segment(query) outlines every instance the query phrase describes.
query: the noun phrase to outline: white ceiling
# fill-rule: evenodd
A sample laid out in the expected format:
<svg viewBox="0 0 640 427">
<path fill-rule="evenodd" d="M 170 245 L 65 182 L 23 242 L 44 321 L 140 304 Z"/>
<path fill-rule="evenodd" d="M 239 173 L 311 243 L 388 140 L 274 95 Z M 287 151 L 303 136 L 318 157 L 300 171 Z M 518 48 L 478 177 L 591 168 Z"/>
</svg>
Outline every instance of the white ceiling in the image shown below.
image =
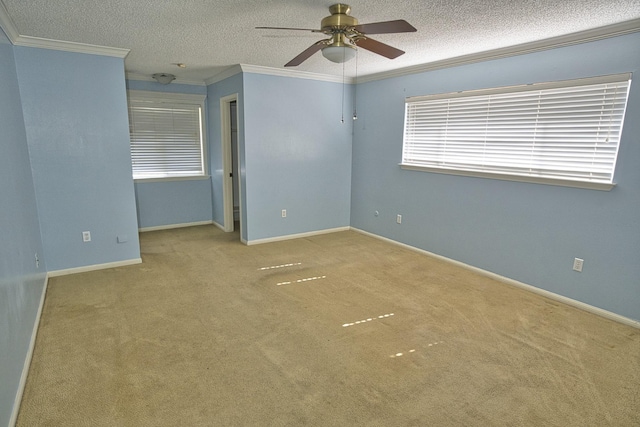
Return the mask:
<svg viewBox="0 0 640 427">
<path fill-rule="evenodd" d="M 279 68 L 324 35 L 315 33 L 294 31 L 256 30 L 256 26 L 319 28 L 321 19 L 329 14 L 328 8 L 335 0 L 238 0 L 232 1 L 198 0 L 0 0 L 0 13 L 3 2 L 9 17 L 1 21 L 19 35 L 126 49 L 131 50 L 125 60 L 126 72 L 149 76 L 157 71 L 175 74 L 179 80 L 202 82 L 236 64 L 245 64 Z M 640 16 L 640 0 L 350 0 L 351 14 L 362 23 L 404 19 L 418 29 L 416 33 L 377 35 L 375 39 L 408 52 L 393 61 L 363 50 L 358 55 L 358 75 L 363 76 L 550 38 L 633 20 L 636 27 Z M 321 74 L 341 76 L 343 66 L 326 60 L 317 53 L 296 69 Z M 355 61 L 345 64 L 346 76 L 355 74 Z M 185 63 L 188 68 L 180 69 L 174 63 Z"/>
</svg>

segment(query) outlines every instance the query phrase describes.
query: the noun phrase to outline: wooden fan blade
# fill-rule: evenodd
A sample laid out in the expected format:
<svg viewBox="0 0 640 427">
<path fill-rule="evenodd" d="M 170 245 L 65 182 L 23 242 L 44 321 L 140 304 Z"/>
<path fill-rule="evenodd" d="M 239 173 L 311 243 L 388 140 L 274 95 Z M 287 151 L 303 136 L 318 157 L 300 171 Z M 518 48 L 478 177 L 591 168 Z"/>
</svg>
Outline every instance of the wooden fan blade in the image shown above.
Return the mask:
<svg viewBox="0 0 640 427">
<path fill-rule="evenodd" d="M 284 66 L 286 67 L 297 66 L 313 55 L 315 53 L 323 48 L 326 44 L 326 40 L 322 40 L 312 45 L 290 61 Z"/>
<path fill-rule="evenodd" d="M 405 53 L 404 51 L 397 49 L 393 47 L 377 41 L 370 38 L 364 38 L 355 41 L 356 45 L 372 52 L 388 58 L 393 59 Z"/>
<path fill-rule="evenodd" d="M 302 31 L 319 32 L 323 32 L 322 30 L 312 29 L 297 28 L 281 27 L 255 27 L 255 29 L 264 29 L 283 30 L 291 30 Z"/>
<path fill-rule="evenodd" d="M 405 20 L 396 20 L 392 21 L 388 21 L 357 25 L 352 27 L 357 31 L 363 34 L 383 34 L 394 33 L 415 32 L 418 30 L 415 28 Z"/>
</svg>

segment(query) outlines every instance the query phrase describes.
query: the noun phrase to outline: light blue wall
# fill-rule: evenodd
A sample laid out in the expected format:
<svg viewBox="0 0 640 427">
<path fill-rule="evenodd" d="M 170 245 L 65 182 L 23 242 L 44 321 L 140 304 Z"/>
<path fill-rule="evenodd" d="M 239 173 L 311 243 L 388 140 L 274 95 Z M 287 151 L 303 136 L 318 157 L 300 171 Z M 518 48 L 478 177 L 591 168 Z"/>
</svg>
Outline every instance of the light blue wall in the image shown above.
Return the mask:
<svg viewBox="0 0 640 427">
<path fill-rule="evenodd" d="M 4 33 L 0 30 L 0 102 L 0 327 L 0 425 L 5 426 L 9 423 L 28 349 L 45 281 L 45 257 L 43 253 L 32 176 L 13 51 Z M 35 267 L 35 253 L 40 255 L 40 268 Z"/>
<path fill-rule="evenodd" d="M 138 227 L 143 228 L 211 221 L 212 217 L 211 203 L 212 199 L 211 183 L 210 178 L 200 180 L 144 181 L 138 181 L 134 184 L 138 219 Z M 170 93 L 195 94 L 206 95 L 207 89 L 205 85 L 193 85 L 172 83 L 165 86 L 156 82 L 132 80 L 127 80 L 127 90 L 140 90 Z M 205 118 L 207 113 L 205 104 Z"/>
<path fill-rule="evenodd" d="M 138 259 L 140 257 L 134 191 L 131 169 L 129 135 L 123 60 L 118 58 L 24 47 L 14 47 L 18 78 L 22 102 L 44 249 L 49 271 Z M 91 231 L 92 242 L 82 243 L 82 231 Z M 127 243 L 117 243 L 117 236 L 127 236 Z"/>
<path fill-rule="evenodd" d="M 183 180 L 151 182 L 145 182 L 139 181 L 135 183 L 136 201 L 139 227 L 143 228 L 211 221 L 211 185 L 210 178 L 198 180 Z"/>
<path fill-rule="evenodd" d="M 238 73 L 221 81 L 207 86 L 208 126 L 210 169 L 212 185 L 212 213 L 213 221 L 222 226 L 227 226 L 224 222 L 224 209 L 223 186 L 224 185 L 222 148 L 220 99 L 229 95 L 238 94 L 237 111 L 239 124 L 238 135 L 238 140 L 240 155 L 240 163 L 244 165 L 244 132 L 242 126 L 244 121 L 243 108 L 243 83 L 242 74 Z M 244 167 L 240 171 L 241 186 L 246 185 Z M 246 198 L 243 193 L 241 197 L 243 206 L 246 206 Z M 242 222 L 246 225 L 246 212 L 243 212 Z M 246 241 L 246 226 L 242 231 L 243 237 Z"/>
<path fill-rule="evenodd" d="M 246 178 L 243 189 L 246 197 L 246 228 L 248 241 L 348 226 L 350 218 L 351 174 L 351 140 L 352 136 L 351 103 L 347 102 L 345 108 L 346 122 L 341 124 L 342 84 L 337 83 L 248 73 L 244 73 L 244 117 L 244 147 Z M 287 209 L 287 218 L 281 218 L 281 209 Z M 351 88 L 347 87 L 347 100 L 351 100 Z"/>
<path fill-rule="evenodd" d="M 351 226 L 439 254 L 640 321 L 640 181 L 640 83 L 632 82 L 615 179 L 618 185 L 609 192 L 400 170 L 398 164 L 401 160 L 404 98 L 411 96 L 586 77 L 633 71 L 637 78 L 640 67 L 640 33 L 547 51 L 363 84 L 358 87 L 358 120 L 354 135 Z M 583 273 L 571 271 L 574 256 L 585 260 Z M 402 225 L 396 224 L 396 214 L 403 214 Z"/>
<path fill-rule="evenodd" d="M 171 84 L 162 90 L 207 94 L 209 149 L 212 180 L 137 184 L 138 205 L 145 205 L 140 227 L 199 221 L 206 217 L 223 224 L 222 171 L 219 98 L 237 92 L 244 237 L 248 241 L 345 226 L 352 226 L 437 253 L 640 321 L 640 141 L 640 84 L 633 82 L 616 174 L 617 187 L 608 192 L 406 171 L 398 167 L 401 154 L 404 98 L 409 96 L 638 71 L 640 67 L 640 34 L 503 59 L 358 85 L 358 121 L 340 124 L 342 84 L 245 73 L 205 87 Z M 36 251 L 49 271 L 139 258 L 134 185 L 131 176 L 124 73 L 122 59 L 11 46 L 0 33 L 0 201 L 0 360 L 0 425 L 8 421 L 44 283 L 44 265 L 36 269 L 33 257 Z M 130 89 L 157 90 L 160 86 L 154 82 L 129 82 Z M 570 269 L 574 256 L 585 259 L 584 271 L 578 274 Z M 90 230 L 94 241 L 82 244 L 81 231 Z M 128 243 L 116 244 L 116 235 L 127 235 Z M 403 214 L 403 224 L 395 224 L 395 214 Z M 346 102 L 345 117 L 350 117 L 351 103 Z M 280 217 L 281 208 L 289 211 L 286 220 Z"/>
</svg>

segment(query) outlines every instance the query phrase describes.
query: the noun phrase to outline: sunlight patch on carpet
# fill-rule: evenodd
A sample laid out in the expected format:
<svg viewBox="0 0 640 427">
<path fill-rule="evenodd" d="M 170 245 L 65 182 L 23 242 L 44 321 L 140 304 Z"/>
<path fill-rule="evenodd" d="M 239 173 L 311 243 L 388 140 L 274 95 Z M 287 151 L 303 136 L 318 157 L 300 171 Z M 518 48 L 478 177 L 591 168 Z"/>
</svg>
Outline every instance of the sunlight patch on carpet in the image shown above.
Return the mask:
<svg viewBox="0 0 640 427">
<path fill-rule="evenodd" d="M 376 320 L 387 318 L 395 315 L 393 314 L 395 313 L 387 313 L 389 314 L 380 315 L 376 317 L 368 318 L 349 323 L 346 323 L 341 326 L 343 327 L 348 327 L 356 325 L 362 324 Z"/>
<path fill-rule="evenodd" d="M 259 271 L 274 269 L 276 269 L 288 267 L 302 265 L 301 261 L 297 263 L 292 263 L 277 265 L 265 267 L 258 268 Z"/>
<path fill-rule="evenodd" d="M 280 282 L 276 284 L 278 286 L 287 285 L 295 283 L 300 283 L 317 280 L 325 279 L 328 276 L 313 276 L 315 277 L 306 278 L 293 281 L 288 281 Z"/>
</svg>

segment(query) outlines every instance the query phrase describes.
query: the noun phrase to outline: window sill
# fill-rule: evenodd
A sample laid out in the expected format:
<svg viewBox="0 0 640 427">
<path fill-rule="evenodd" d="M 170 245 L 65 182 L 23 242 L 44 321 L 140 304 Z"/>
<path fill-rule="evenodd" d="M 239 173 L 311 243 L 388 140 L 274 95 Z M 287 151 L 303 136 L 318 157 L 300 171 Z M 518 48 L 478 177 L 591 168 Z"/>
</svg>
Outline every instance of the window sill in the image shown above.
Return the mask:
<svg viewBox="0 0 640 427">
<path fill-rule="evenodd" d="M 613 183 L 602 183 L 578 181 L 560 179 L 533 177 L 509 174 L 493 173 L 473 171 L 455 170 L 404 164 L 398 164 L 402 169 L 407 170 L 427 172 L 453 175 L 493 179 L 520 182 L 560 186 L 605 191 L 609 191 L 617 184 Z"/>
<path fill-rule="evenodd" d="M 200 176 L 195 176 L 173 177 L 151 178 L 140 178 L 134 179 L 134 183 L 143 183 L 158 182 L 181 181 L 207 180 L 210 179 L 210 175 L 198 175 Z"/>
</svg>

